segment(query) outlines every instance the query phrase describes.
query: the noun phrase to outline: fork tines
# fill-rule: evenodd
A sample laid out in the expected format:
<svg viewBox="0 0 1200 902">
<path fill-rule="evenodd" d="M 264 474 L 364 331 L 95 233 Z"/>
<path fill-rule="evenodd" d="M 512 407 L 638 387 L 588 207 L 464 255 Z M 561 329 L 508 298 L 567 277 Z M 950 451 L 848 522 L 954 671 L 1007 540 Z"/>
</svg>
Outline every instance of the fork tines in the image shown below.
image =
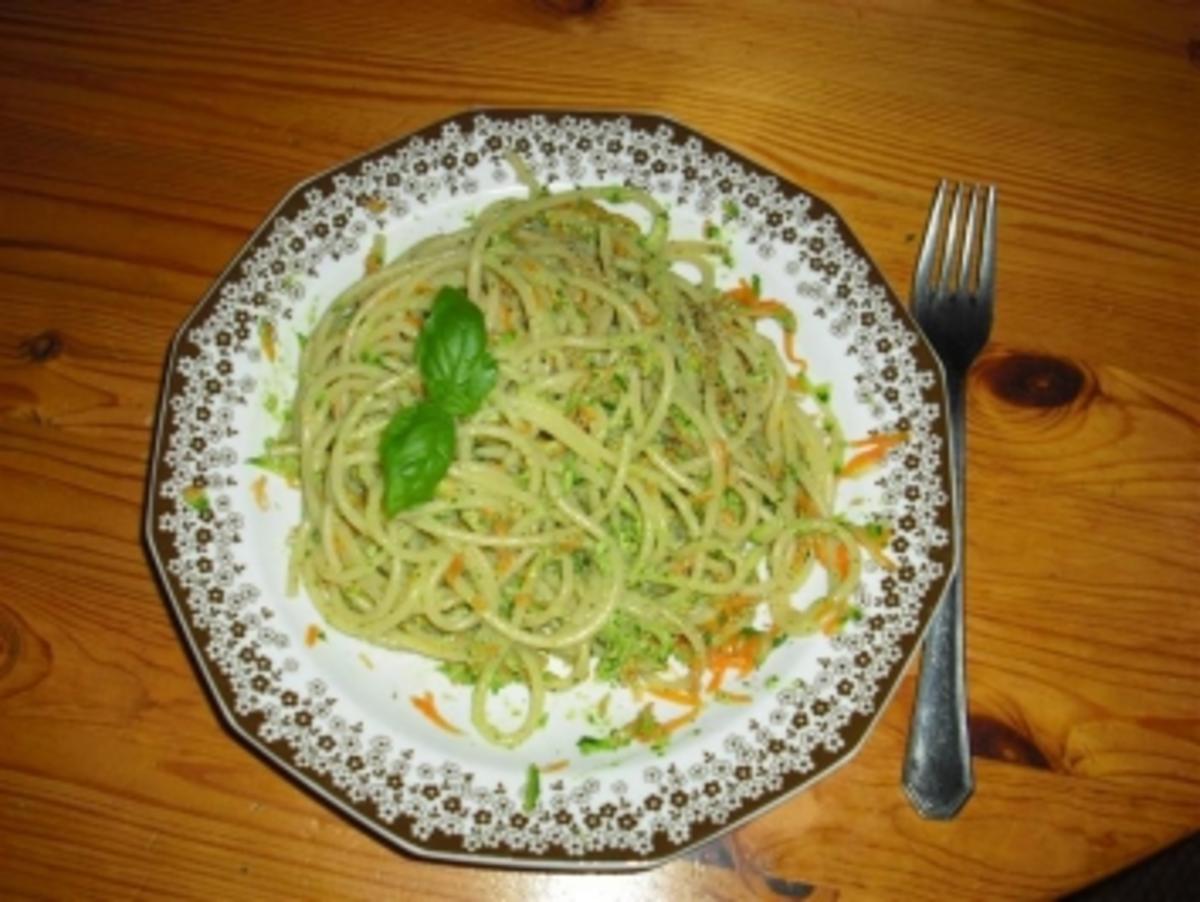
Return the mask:
<svg viewBox="0 0 1200 902">
<path fill-rule="evenodd" d="M 913 302 L 917 304 L 955 294 L 973 294 L 987 297 L 991 294 L 995 268 L 996 188 L 992 186 L 957 184 L 942 180 L 935 193 L 913 283 Z M 953 194 L 947 214 L 947 199 Z M 934 276 L 936 271 L 938 275 L 935 285 Z"/>
</svg>

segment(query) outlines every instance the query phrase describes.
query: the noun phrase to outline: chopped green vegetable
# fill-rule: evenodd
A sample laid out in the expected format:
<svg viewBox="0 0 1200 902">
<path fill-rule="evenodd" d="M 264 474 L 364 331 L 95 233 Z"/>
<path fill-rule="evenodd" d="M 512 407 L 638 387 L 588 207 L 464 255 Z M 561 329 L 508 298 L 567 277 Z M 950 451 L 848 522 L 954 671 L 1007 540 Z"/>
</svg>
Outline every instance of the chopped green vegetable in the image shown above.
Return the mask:
<svg viewBox="0 0 1200 902">
<path fill-rule="evenodd" d="M 540 794 L 540 772 L 537 766 L 530 764 L 527 770 L 526 782 L 524 787 L 523 800 L 523 807 L 524 811 L 529 812 L 536 808 Z"/>
<path fill-rule="evenodd" d="M 208 497 L 204 489 L 197 486 L 191 486 L 183 491 L 182 496 L 185 503 L 195 511 L 202 514 L 207 513 L 211 510 L 211 505 Z"/>
<path fill-rule="evenodd" d="M 740 208 L 733 200 L 726 200 L 722 206 L 723 223 L 727 223 L 736 219 L 740 214 Z"/>
<path fill-rule="evenodd" d="M 478 678 L 474 669 L 468 663 L 461 661 L 443 662 L 438 669 L 453 683 L 457 685 L 473 685 Z"/>
<path fill-rule="evenodd" d="M 615 730 L 606 736 L 601 737 L 583 736 L 577 742 L 577 748 L 584 754 L 591 754 L 604 751 L 614 751 L 620 748 L 627 746 L 632 742 L 631 738 L 620 730 Z"/>
<path fill-rule="evenodd" d="M 757 274 L 753 274 L 751 280 L 751 286 L 753 294 L 756 298 L 761 297 L 762 285 L 760 276 Z"/>
<path fill-rule="evenodd" d="M 247 463 L 264 470 L 280 475 L 290 482 L 299 481 L 299 456 L 294 454 L 275 454 L 269 451 L 264 454 L 249 458 Z"/>
<path fill-rule="evenodd" d="M 640 668 L 647 668 L 649 672 L 656 672 L 665 667 L 675 647 L 675 637 L 665 630 L 657 631 L 618 610 L 595 636 L 597 679 L 618 684 L 624 677 L 623 671 L 632 663 L 636 662 Z"/>
</svg>

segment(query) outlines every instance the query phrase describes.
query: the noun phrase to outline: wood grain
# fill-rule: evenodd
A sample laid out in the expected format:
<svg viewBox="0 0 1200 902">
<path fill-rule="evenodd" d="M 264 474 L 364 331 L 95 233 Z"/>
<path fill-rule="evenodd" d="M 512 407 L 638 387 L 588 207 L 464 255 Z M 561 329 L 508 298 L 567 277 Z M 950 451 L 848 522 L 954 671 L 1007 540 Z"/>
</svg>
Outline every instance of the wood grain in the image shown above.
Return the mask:
<svg viewBox="0 0 1200 902">
<path fill-rule="evenodd" d="M 0 895 L 7 897 L 399 897 L 523 899 L 1046 897 L 1082 886 L 1200 828 L 1200 617 L 1194 604 L 1200 512 L 1200 163 L 1200 9 L 1195 2 L 1087 3 L 1080 0 L 773 2 L 483 0 L 471 3 L 142 3 L 9 2 L 0 7 L 0 808 Z M 857 759 L 820 785 L 695 856 L 636 876 L 570 877 L 436 866 L 393 853 L 326 810 L 233 740 L 219 725 L 184 654 L 148 566 L 139 535 L 149 434 L 165 347 L 178 323 L 276 200 L 298 179 L 444 115 L 479 105 L 649 109 L 677 117 L 797 180 L 838 207 L 898 289 L 906 285 L 931 186 L 940 175 L 995 180 L 1001 187 L 1000 299 L 993 345 L 973 375 L 970 413 L 968 659 L 978 790 L 958 821 L 925 823 L 908 809 L 897 783 L 912 688 L 906 681 Z"/>
</svg>

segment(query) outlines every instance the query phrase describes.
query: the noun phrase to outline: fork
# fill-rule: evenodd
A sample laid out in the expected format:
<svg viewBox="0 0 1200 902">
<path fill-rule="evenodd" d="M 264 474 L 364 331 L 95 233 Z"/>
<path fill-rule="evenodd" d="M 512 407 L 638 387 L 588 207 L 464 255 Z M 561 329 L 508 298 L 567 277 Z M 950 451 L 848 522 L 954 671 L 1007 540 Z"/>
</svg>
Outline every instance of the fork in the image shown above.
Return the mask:
<svg viewBox="0 0 1200 902">
<path fill-rule="evenodd" d="M 974 789 L 967 723 L 963 618 L 966 422 L 966 376 L 971 365 L 988 340 L 992 322 L 996 248 L 996 187 L 952 185 L 943 180 L 936 189 L 914 277 L 911 312 L 941 362 L 945 373 L 948 402 L 954 502 L 954 570 L 926 634 L 903 771 L 902 785 L 918 813 L 930 819 L 950 819 L 962 808 Z M 952 191 L 953 196 L 948 215 L 943 214 Z"/>
</svg>

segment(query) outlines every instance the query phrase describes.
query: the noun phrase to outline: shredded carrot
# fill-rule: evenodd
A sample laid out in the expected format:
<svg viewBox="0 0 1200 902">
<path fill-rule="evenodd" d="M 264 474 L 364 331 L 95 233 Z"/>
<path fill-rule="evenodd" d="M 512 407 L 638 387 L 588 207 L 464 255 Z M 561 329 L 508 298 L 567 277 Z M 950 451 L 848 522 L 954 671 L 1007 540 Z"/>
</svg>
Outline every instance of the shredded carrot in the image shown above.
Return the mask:
<svg viewBox="0 0 1200 902">
<path fill-rule="evenodd" d="M 320 627 L 314 624 L 310 624 L 307 628 L 305 632 L 304 642 L 307 647 L 311 647 L 315 646 L 317 642 L 322 640 L 326 637 Z"/>
<path fill-rule="evenodd" d="M 269 509 L 269 501 L 267 493 L 267 480 L 265 475 L 261 475 L 251 483 L 250 489 L 254 501 L 256 505 L 260 510 L 265 511 Z"/>
<path fill-rule="evenodd" d="M 721 691 L 716 694 L 717 701 L 739 704 L 748 704 L 753 700 L 749 694 L 724 691 Z"/>
<path fill-rule="evenodd" d="M 456 554 L 447 569 L 444 578 L 447 585 L 452 585 L 461 575 L 464 569 L 465 563 L 462 554 Z"/>
<path fill-rule="evenodd" d="M 791 318 L 792 314 L 789 308 L 780 301 L 769 299 L 762 299 L 755 290 L 754 286 L 743 279 L 739 279 L 738 286 L 725 292 L 725 296 L 747 309 L 751 316 L 758 317 L 770 317 L 781 316 L 785 318 Z"/>
<path fill-rule="evenodd" d="M 728 654 L 715 653 L 709 656 L 710 663 L 713 669 L 735 669 L 742 677 L 753 671 L 756 665 L 755 657 L 751 654 L 749 649 L 742 649 L 738 653 Z"/>
<path fill-rule="evenodd" d="M 738 286 L 725 292 L 726 296 L 742 305 L 748 306 L 758 302 L 758 296 L 754 291 L 753 286 L 744 279 L 739 279 Z"/>
<path fill-rule="evenodd" d="M 882 446 L 875 446 L 856 455 L 841 468 L 840 476 L 844 478 L 854 478 L 872 469 L 883 461 L 888 450 Z"/>
<path fill-rule="evenodd" d="M 714 651 L 708 657 L 709 667 L 713 674 L 707 688 L 711 694 L 720 690 L 727 671 L 734 670 L 741 676 L 745 676 L 752 672 L 757 665 L 757 656 L 759 649 L 759 637 L 739 637 L 739 640 Z"/>
<path fill-rule="evenodd" d="M 511 549 L 501 548 L 497 555 L 497 565 L 496 567 L 497 575 L 501 577 L 505 576 L 513 565 L 515 556 Z"/>
<path fill-rule="evenodd" d="M 800 367 L 802 371 L 807 368 L 807 363 L 806 359 L 799 356 L 795 349 L 794 340 L 797 333 L 793 330 L 785 330 L 784 335 L 784 347 L 785 355 L 788 360 Z"/>
<path fill-rule="evenodd" d="M 685 692 L 681 690 L 666 688 L 652 688 L 646 690 L 650 695 L 672 703 L 692 707 L 699 704 L 699 696 L 694 692 Z"/>
<path fill-rule="evenodd" d="M 848 578 L 851 568 L 851 558 L 847 546 L 843 543 L 838 543 L 835 559 L 836 567 L 840 579 L 844 580 Z"/>
<path fill-rule="evenodd" d="M 697 707 L 680 716 L 664 722 L 660 724 L 660 729 L 663 734 L 667 735 L 695 720 L 701 708 Z"/>
<path fill-rule="evenodd" d="M 842 617 L 835 611 L 822 619 L 820 626 L 822 633 L 827 636 L 833 636 L 837 634 L 841 625 Z"/>
<path fill-rule="evenodd" d="M 260 325 L 259 332 L 260 342 L 263 353 L 270 362 L 274 362 L 277 357 L 277 351 L 276 334 L 274 325 L 267 321 L 263 321 Z"/>
<path fill-rule="evenodd" d="M 421 329 L 423 325 L 423 322 L 420 316 L 414 312 L 410 311 L 404 315 L 404 321 L 415 329 Z"/>
<path fill-rule="evenodd" d="M 818 538 L 812 542 L 814 554 L 819 564 L 828 571 L 832 571 L 834 567 L 830 556 L 828 544 L 826 540 Z"/>
<path fill-rule="evenodd" d="M 363 199 L 363 206 L 372 212 L 380 215 L 387 211 L 388 207 L 387 201 L 377 196 L 370 196 Z"/>
<path fill-rule="evenodd" d="M 438 710 L 432 692 L 428 690 L 423 696 L 411 696 L 410 701 L 418 711 L 437 727 L 451 734 L 461 735 L 462 731 L 445 719 Z"/>
<path fill-rule="evenodd" d="M 870 469 L 883 461 L 888 451 L 907 440 L 908 436 L 907 432 L 900 432 L 880 434 L 849 442 L 849 446 L 865 449 L 853 458 L 843 466 L 840 475 L 844 477 L 854 477 Z"/>
<path fill-rule="evenodd" d="M 734 594 L 724 599 L 719 603 L 718 607 L 721 612 L 727 616 L 740 610 L 755 601 L 754 597 L 741 594 Z"/>
<path fill-rule="evenodd" d="M 544 774 L 548 773 L 552 773 L 564 770 L 569 766 L 569 759 L 560 759 L 538 767 L 539 772 Z"/>
<path fill-rule="evenodd" d="M 845 544 L 828 539 L 821 539 L 814 544 L 815 552 L 818 560 L 825 569 L 838 575 L 839 579 L 845 580 L 849 575 L 851 564 L 849 550 Z"/>
<path fill-rule="evenodd" d="M 754 318 L 779 318 L 786 320 L 793 315 L 790 309 L 781 302 L 772 300 L 758 301 L 749 305 L 744 305 L 747 313 Z"/>
<path fill-rule="evenodd" d="M 720 691 L 727 668 L 721 665 L 713 666 L 713 674 L 708 685 L 707 689 L 711 694 Z"/>
</svg>

